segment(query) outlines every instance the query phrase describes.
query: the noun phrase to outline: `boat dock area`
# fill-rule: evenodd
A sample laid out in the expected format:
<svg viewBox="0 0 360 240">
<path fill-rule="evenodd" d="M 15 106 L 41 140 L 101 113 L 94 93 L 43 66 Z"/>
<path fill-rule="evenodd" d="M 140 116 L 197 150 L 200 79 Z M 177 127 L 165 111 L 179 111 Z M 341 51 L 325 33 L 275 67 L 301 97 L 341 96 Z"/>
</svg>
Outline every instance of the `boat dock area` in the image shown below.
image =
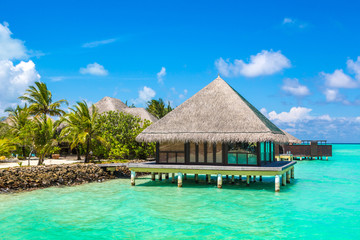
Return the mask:
<svg viewBox="0 0 360 240">
<path fill-rule="evenodd" d="M 273 162 L 260 166 L 225 166 L 203 165 L 192 165 L 170 164 L 156 164 L 155 162 L 139 163 L 131 163 L 127 165 L 131 171 L 131 184 L 135 186 L 135 180 L 136 172 L 144 172 L 151 173 L 152 177 L 152 180 L 155 180 L 155 174 L 158 174 L 159 180 L 162 180 L 162 174 L 165 174 L 165 178 L 169 178 L 169 174 L 172 173 L 172 181 L 175 182 L 175 174 L 177 174 L 178 187 L 182 187 L 182 180 L 186 178 L 186 174 L 195 174 L 195 180 L 197 183 L 198 175 L 201 174 L 206 175 L 206 179 L 209 181 L 211 179 L 211 175 L 217 175 L 217 184 L 218 188 L 222 188 L 222 180 L 223 176 L 231 176 L 233 182 L 236 175 L 237 176 L 246 176 L 246 182 L 249 186 L 252 177 L 259 176 L 260 181 L 262 181 L 262 176 L 275 176 L 275 191 L 280 191 L 280 177 L 283 186 L 290 182 L 290 178 L 294 178 L 294 165 L 297 163 L 293 161 L 276 161 L 278 162 Z M 111 167 L 107 165 L 103 167 Z M 115 168 L 115 165 L 111 166 Z"/>
</svg>

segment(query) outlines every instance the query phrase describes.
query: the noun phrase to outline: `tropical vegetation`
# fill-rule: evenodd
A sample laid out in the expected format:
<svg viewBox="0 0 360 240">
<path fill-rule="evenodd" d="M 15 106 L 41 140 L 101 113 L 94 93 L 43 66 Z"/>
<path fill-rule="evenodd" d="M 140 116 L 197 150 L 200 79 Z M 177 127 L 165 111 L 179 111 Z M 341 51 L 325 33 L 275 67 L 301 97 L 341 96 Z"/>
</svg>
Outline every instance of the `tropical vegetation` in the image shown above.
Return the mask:
<svg viewBox="0 0 360 240">
<path fill-rule="evenodd" d="M 94 104 L 90 106 L 84 101 L 78 102 L 66 111 L 63 107 L 69 103 L 64 99 L 53 101 L 53 97 L 51 92 L 45 83 L 39 82 L 35 82 L 35 84 L 27 89 L 24 95 L 19 97 L 25 104 L 6 109 L 9 117 L 0 120 L 0 156 L 7 157 L 16 156 L 20 159 L 25 159 L 33 154 L 37 156 L 39 165 L 44 163 L 45 158 L 55 153 L 60 153 L 63 147 L 68 145 L 70 149 L 75 149 L 79 160 L 82 153 L 85 157 L 85 164 L 94 159 L 116 159 L 120 161 L 124 159 L 143 159 L 154 155 L 155 147 L 155 143 L 140 143 L 134 140 L 138 134 L 151 124 L 150 121 L 144 120 L 129 114 L 118 112 L 107 112 L 100 115 Z M 149 112 L 160 118 L 172 110 L 170 103 L 166 106 L 162 99 L 149 101 L 147 108 Z M 52 117 L 59 119 L 55 121 Z"/>
</svg>

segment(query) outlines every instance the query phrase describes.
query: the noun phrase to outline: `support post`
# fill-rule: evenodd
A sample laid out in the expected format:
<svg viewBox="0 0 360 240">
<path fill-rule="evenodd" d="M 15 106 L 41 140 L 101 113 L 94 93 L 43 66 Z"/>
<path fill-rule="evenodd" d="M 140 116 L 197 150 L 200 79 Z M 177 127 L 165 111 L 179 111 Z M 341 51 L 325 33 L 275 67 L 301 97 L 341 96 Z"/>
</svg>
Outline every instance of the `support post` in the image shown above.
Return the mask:
<svg viewBox="0 0 360 240">
<path fill-rule="evenodd" d="M 162 181 L 162 172 L 161 174 L 159 171 L 158 176 L 159 181 Z"/>
<path fill-rule="evenodd" d="M 300 161 L 302 161 L 302 157 L 300 157 Z"/>
<path fill-rule="evenodd" d="M 226 176 L 226 180 L 228 181 L 229 180 L 229 176 L 227 174 Z"/>
<path fill-rule="evenodd" d="M 246 185 L 249 186 L 250 182 L 250 175 L 247 175 L 246 178 Z"/>
<path fill-rule="evenodd" d="M 326 161 L 328 161 L 328 157 L 326 157 Z"/>
<path fill-rule="evenodd" d="M 187 180 L 187 175 L 188 174 L 184 173 L 184 180 Z"/>
<path fill-rule="evenodd" d="M 151 176 L 152 181 L 155 181 L 155 173 L 153 172 L 152 171 Z"/>
<path fill-rule="evenodd" d="M 183 174 L 179 172 L 178 175 L 178 187 L 182 187 L 182 180 Z"/>
<path fill-rule="evenodd" d="M 222 188 L 222 176 L 223 175 L 219 174 L 217 176 L 217 186 L 218 188 Z"/>
<path fill-rule="evenodd" d="M 235 182 L 235 177 L 236 176 L 232 175 L 231 182 L 231 184 L 234 184 Z"/>
<path fill-rule="evenodd" d="M 131 186 L 135 186 L 135 178 L 136 174 L 135 171 L 131 171 Z"/>
<path fill-rule="evenodd" d="M 239 180 L 241 184 L 242 181 L 242 177 L 243 176 L 239 175 Z"/>
<path fill-rule="evenodd" d="M 284 174 L 286 173 L 282 174 L 282 186 L 286 186 L 286 174 Z"/>
<path fill-rule="evenodd" d="M 294 179 L 294 166 L 291 170 L 291 178 Z"/>
<path fill-rule="evenodd" d="M 172 173 L 172 183 L 175 183 L 175 173 Z"/>
<path fill-rule="evenodd" d="M 198 174 L 195 174 L 195 183 L 198 183 Z"/>
<path fill-rule="evenodd" d="M 262 182 L 262 176 L 259 176 L 259 181 Z"/>
<path fill-rule="evenodd" d="M 280 176 L 279 175 L 275 175 L 275 192 L 279 192 L 280 190 Z"/>
<path fill-rule="evenodd" d="M 289 183 L 290 183 L 290 171 L 287 171 L 286 174 L 286 182 Z"/>
<path fill-rule="evenodd" d="M 256 176 L 254 174 L 253 178 L 253 182 L 256 182 Z"/>
<path fill-rule="evenodd" d="M 208 176 L 208 184 L 212 183 L 211 182 L 211 174 L 206 175 Z"/>
<path fill-rule="evenodd" d="M 165 179 L 169 179 L 169 173 L 166 173 L 165 175 Z"/>
</svg>

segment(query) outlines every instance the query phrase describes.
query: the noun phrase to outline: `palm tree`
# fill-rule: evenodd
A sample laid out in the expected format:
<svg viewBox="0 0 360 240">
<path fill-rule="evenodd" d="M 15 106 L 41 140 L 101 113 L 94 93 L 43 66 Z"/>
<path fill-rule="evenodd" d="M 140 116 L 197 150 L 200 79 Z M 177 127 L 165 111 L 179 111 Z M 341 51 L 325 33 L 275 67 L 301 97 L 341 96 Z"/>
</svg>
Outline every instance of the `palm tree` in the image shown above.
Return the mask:
<svg viewBox="0 0 360 240">
<path fill-rule="evenodd" d="M 166 107 L 164 102 L 160 97 L 159 100 L 155 100 L 155 99 L 152 100 L 147 103 L 147 111 L 159 118 L 159 119 L 163 117 L 168 113 L 174 109 L 170 106 L 170 101 Z"/>
<path fill-rule="evenodd" d="M 14 137 L 14 142 L 21 148 L 23 157 L 24 157 L 26 161 L 26 147 L 30 145 L 31 145 L 31 140 L 32 130 L 33 130 L 31 126 L 32 123 L 30 119 L 30 112 L 28 106 L 27 107 L 26 103 L 24 107 L 20 107 L 19 104 L 15 109 L 13 108 L 8 108 L 4 111 L 9 113 L 9 126 L 10 130 Z"/>
<path fill-rule="evenodd" d="M 98 113 L 95 105 L 92 105 L 90 110 L 85 100 L 84 102 L 79 102 L 70 109 L 71 112 L 64 116 L 61 121 L 65 123 L 60 136 L 71 141 L 71 148 L 77 147 L 81 144 L 85 144 L 85 163 L 88 163 L 90 161 L 89 154 L 92 148 L 92 141 L 98 141 L 104 144 L 106 144 L 105 140 L 101 136 L 100 126 L 96 122 L 98 118 Z"/>
<path fill-rule="evenodd" d="M 56 134 L 57 134 L 56 130 L 58 125 L 57 123 L 54 124 L 52 120 L 49 118 L 45 119 L 45 120 L 41 118 L 35 118 L 34 120 L 35 124 L 34 139 L 34 145 L 36 152 L 39 157 L 38 165 L 44 164 L 43 163 L 46 155 L 49 155 L 51 151 L 58 143 L 56 139 Z"/>
<path fill-rule="evenodd" d="M 61 116 L 66 113 L 60 108 L 62 104 L 68 104 L 68 102 L 64 99 L 54 102 L 53 103 L 52 97 L 52 93 L 48 89 L 46 84 L 41 82 L 35 82 L 35 86 L 31 86 L 28 88 L 23 96 L 19 97 L 19 99 L 27 101 L 30 105 L 29 109 L 31 115 L 40 116 L 46 121 L 46 115 L 55 116 Z"/>
</svg>

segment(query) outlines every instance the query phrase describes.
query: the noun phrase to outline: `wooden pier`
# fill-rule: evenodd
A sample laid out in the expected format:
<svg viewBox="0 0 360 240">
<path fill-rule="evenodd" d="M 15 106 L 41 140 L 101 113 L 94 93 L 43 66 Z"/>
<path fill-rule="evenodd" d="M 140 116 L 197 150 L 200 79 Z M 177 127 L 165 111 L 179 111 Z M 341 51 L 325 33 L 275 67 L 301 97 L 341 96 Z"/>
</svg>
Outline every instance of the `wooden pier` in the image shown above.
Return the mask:
<svg viewBox="0 0 360 240">
<path fill-rule="evenodd" d="M 155 180 L 155 174 L 158 174 L 160 181 L 163 174 L 167 174 L 171 173 L 173 182 L 176 173 L 177 176 L 178 187 L 182 187 L 184 178 L 188 174 L 195 174 L 195 181 L 199 174 L 206 175 L 206 179 L 209 181 L 211 175 L 217 175 L 217 184 L 218 188 L 222 188 L 222 176 L 231 176 L 231 181 L 233 181 L 235 176 L 246 176 L 248 186 L 250 183 L 250 179 L 259 176 L 260 181 L 262 180 L 262 176 L 275 176 L 275 190 L 276 192 L 280 191 L 280 178 L 282 178 L 283 184 L 285 180 L 285 185 L 290 182 L 290 176 L 294 179 L 294 165 L 297 163 L 293 161 L 279 161 L 277 162 L 272 162 L 262 166 L 223 166 L 201 165 L 192 165 L 170 164 L 157 164 L 156 162 L 140 163 L 130 163 L 128 166 L 132 173 L 131 176 L 131 185 L 135 185 L 135 180 L 136 172 L 142 172 L 151 173 L 152 180 Z"/>
</svg>

